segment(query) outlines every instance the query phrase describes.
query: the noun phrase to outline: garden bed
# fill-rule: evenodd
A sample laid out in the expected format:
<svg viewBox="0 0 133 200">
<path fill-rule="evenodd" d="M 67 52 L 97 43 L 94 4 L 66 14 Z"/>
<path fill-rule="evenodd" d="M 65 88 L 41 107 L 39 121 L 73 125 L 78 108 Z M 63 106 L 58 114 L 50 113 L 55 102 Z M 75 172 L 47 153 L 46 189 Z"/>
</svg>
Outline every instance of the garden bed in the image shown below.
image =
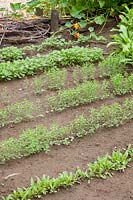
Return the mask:
<svg viewBox="0 0 133 200">
<path fill-rule="evenodd" d="M 57 177 L 62 171 L 74 172 L 78 166 L 85 171 L 88 163 L 94 162 L 99 156 L 103 156 L 108 153 L 110 156 L 113 150 L 114 151 L 125 148 L 130 144 L 133 144 L 133 135 L 132 110 L 131 115 L 127 112 L 127 118 L 119 120 L 121 116 L 119 113 L 123 113 L 122 109 L 128 110 L 124 104 L 126 98 L 131 99 L 133 98 L 133 90 L 132 79 L 131 82 L 131 86 L 124 86 L 127 79 L 124 79 L 124 84 L 122 83 L 122 87 L 120 91 L 111 85 L 113 82 L 109 76 L 100 77 L 99 62 L 103 62 L 98 58 L 94 64 L 95 71 L 95 75 L 93 79 L 87 81 L 94 83 L 93 81 L 97 81 L 97 84 L 101 84 L 104 80 L 109 81 L 109 88 L 108 93 L 103 96 L 97 97 L 87 102 L 84 94 L 84 100 L 79 99 L 80 102 L 74 102 L 75 98 L 82 97 L 84 92 L 82 90 L 79 96 L 73 97 L 73 107 L 70 103 L 69 100 L 72 95 L 65 99 L 66 107 L 64 106 L 62 110 L 55 110 L 56 106 L 60 109 L 61 101 L 60 105 L 54 105 L 47 113 L 46 104 L 47 100 L 46 96 L 50 97 L 51 95 L 60 97 L 60 93 L 56 90 L 47 89 L 39 94 L 33 92 L 33 81 L 35 77 L 41 77 L 44 73 L 36 71 L 33 76 L 29 76 L 25 73 L 25 78 L 10 80 L 1 80 L 0 85 L 0 91 L 4 91 L 0 103 L 0 107 L 1 111 L 9 106 L 7 110 L 17 102 L 23 102 L 26 97 L 28 101 L 33 103 L 33 108 L 32 116 L 23 120 L 12 121 L 0 128 L 0 137 L 1 147 L 3 141 L 11 138 L 18 139 L 22 135 L 23 130 L 32 129 L 39 125 L 45 126 L 49 131 L 51 126 L 56 124 L 60 127 L 55 127 L 55 131 L 58 132 L 58 128 L 64 126 L 64 127 L 71 123 L 82 114 L 89 120 L 91 115 L 91 109 L 96 109 L 100 113 L 99 109 L 104 105 L 109 106 L 116 102 L 122 108 L 114 114 L 114 116 L 118 122 L 114 122 L 110 125 L 103 125 L 101 121 L 101 127 L 96 128 L 95 134 L 90 134 L 90 129 L 87 127 L 86 133 L 80 138 L 76 132 L 72 133 L 72 138 L 68 136 L 68 140 L 64 140 L 62 144 L 59 140 L 57 143 L 53 143 L 47 153 L 42 150 L 34 153 L 29 156 L 25 155 L 21 158 L 11 159 L 5 161 L 5 163 L 0 164 L 0 195 L 5 197 L 18 188 L 29 187 L 31 177 L 36 180 L 36 176 L 41 178 L 44 174 L 47 176 Z M 93 179 L 90 184 L 84 181 L 80 185 L 76 185 L 67 190 L 63 189 L 55 194 L 48 194 L 46 197 L 42 195 L 42 199 L 52 200 L 61 199 L 79 200 L 84 199 L 99 200 L 103 199 L 110 200 L 131 200 L 133 197 L 133 192 L 131 187 L 133 182 L 132 169 L 133 165 L 130 163 L 131 168 L 125 169 L 124 173 L 117 172 L 113 172 L 113 177 L 109 178 L 106 180 Z M 74 83 L 73 72 L 76 68 L 76 64 L 71 63 L 70 66 L 62 67 L 67 71 L 67 76 L 61 91 L 79 87 Z M 101 44 L 97 42 L 88 43 L 90 49 L 96 47 L 103 49 L 104 60 L 113 49 Z M 107 39 L 107 43 L 110 42 L 110 29 L 116 25 L 115 21 L 113 25 L 107 23 L 102 33 Z M 46 51 L 46 49 L 40 54 L 47 56 L 52 52 L 52 49 Z M 102 85 L 100 85 L 99 90 L 100 91 L 99 95 L 102 95 Z M 79 71 L 84 63 L 79 64 Z M 9 99 L 8 97 L 5 103 L 2 99 L 6 99 L 8 93 Z M 35 108 L 40 105 L 42 107 L 37 110 Z M 79 82 L 80 88 L 82 83 L 82 79 Z M 113 119 L 112 115 L 108 115 L 109 118 Z M 30 57 L 36 57 L 36 53 Z M 132 69 L 131 71 L 128 75 L 132 75 Z M 27 110 L 24 110 L 23 117 Z M 73 129 L 75 130 L 80 129 L 80 127 Z M 79 56 L 81 55 L 77 55 L 77 61 Z M 15 115 L 15 111 L 11 114 Z M 14 120 L 14 116 L 10 115 Z M 87 95 L 87 100 L 90 98 Z M 124 92 L 122 89 L 125 87 Z M 36 197 L 32 199 L 38 199 Z M 58 65 L 62 62 L 60 61 Z"/>
</svg>

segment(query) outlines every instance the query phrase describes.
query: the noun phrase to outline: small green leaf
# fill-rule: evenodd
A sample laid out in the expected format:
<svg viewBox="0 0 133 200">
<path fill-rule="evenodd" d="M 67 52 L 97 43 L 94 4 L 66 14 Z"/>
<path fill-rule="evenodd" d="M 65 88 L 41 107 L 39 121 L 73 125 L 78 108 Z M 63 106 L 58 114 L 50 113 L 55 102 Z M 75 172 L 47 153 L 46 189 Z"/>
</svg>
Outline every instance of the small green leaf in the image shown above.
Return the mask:
<svg viewBox="0 0 133 200">
<path fill-rule="evenodd" d="M 103 8 L 105 4 L 105 0 L 99 0 L 100 9 L 101 8 Z"/>
<path fill-rule="evenodd" d="M 88 28 L 89 32 L 93 32 L 94 31 L 94 27 L 90 27 Z"/>
<path fill-rule="evenodd" d="M 87 23 L 85 20 L 81 20 L 79 23 L 81 27 L 82 28 L 86 27 Z"/>
<path fill-rule="evenodd" d="M 70 22 L 66 22 L 65 27 L 71 28 L 72 27 L 72 23 Z"/>
<path fill-rule="evenodd" d="M 105 21 L 105 17 L 102 15 L 98 16 L 94 19 L 94 20 L 96 24 L 102 25 Z"/>
</svg>

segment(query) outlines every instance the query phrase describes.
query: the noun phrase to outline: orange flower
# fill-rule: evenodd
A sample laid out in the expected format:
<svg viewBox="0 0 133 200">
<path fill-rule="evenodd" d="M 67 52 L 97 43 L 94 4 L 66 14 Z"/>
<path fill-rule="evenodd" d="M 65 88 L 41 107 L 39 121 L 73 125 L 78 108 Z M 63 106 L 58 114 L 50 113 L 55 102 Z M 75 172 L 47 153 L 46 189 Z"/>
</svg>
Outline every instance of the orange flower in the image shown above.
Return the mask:
<svg viewBox="0 0 133 200">
<path fill-rule="evenodd" d="M 80 28 L 80 24 L 76 23 L 72 26 L 76 29 L 79 29 Z"/>
<path fill-rule="evenodd" d="M 76 32 L 78 33 L 76 33 L 73 35 L 75 38 L 79 38 L 80 37 L 80 33 Z"/>
</svg>

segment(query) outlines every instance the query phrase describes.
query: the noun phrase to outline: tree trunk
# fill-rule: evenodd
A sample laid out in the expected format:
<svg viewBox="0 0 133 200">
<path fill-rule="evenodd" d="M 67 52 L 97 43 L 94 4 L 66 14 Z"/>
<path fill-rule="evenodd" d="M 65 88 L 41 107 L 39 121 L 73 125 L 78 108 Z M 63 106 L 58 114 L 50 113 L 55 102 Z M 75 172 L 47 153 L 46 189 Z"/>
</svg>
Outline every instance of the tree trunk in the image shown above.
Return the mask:
<svg viewBox="0 0 133 200">
<path fill-rule="evenodd" d="M 55 9 L 54 8 L 51 12 L 51 33 L 58 31 L 59 27 L 59 10 Z"/>
</svg>

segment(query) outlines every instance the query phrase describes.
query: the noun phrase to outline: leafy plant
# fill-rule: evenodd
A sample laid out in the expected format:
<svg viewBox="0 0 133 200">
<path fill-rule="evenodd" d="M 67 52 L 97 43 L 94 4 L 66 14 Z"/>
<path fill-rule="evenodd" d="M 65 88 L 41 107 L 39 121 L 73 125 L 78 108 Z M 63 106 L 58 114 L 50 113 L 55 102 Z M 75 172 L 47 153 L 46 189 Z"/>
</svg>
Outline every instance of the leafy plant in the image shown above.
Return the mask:
<svg viewBox="0 0 133 200">
<path fill-rule="evenodd" d="M 26 75 L 32 75 L 38 71 L 46 71 L 49 69 L 57 67 L 66 67 L 72 65 L 77 65 L 82 64 L 85 62 L 94 62 L 98 60 L 103 58 L 102 53 L 102 49 L 98 48 L 89 49 L 89 48 L 78 47 L 74 47 L 69 49 L 64 49 L 60 51 L 54 51 L 46 56 L 45 57 L 41 56 L 38 55 L 38 56 L 31 58 L 27 58 L 23 60 L 17 60 L 11 63 L 12 62 L 1 63 L 0 66 L 0 79 L 3 79 L 10 80 L 14 78 L 21 78 L 25 76 Z"/>
<path fill-rule="evenodd" d="M 91 112 L 89 122 L 89 132 L 91 133 L 95 133 L 96 130 L 103 127 L 109 127 L 118 126 L 128 119 L 131 119 L 133 115 L 132 101 L 132 97 L 129 101 L 129 99 L 125 100 L 124 104 L 121 106 L 120 104 L 116 103 L 113 104 L 109 106 L 102 106 L 99 110 L 99 111 L 96 109 L 92 109 Z M 129 107 L 128 105 L 129 103 Z"/>
<path fill-rule="evenodd" d="M 47 152 L 49 150 L 50 146 L 55 144 L 58 145 L 63 144 L 67 144 L 66 141 L 71 143 L 75 136 L 79 137 L 83 137 L 86 133 L 87 123 L 87 119 L 83 116 L 82 115 L 77 118 L 72 121 L 72 122 L 65 126 L 59 127 L 55 124 L 53 124 L 49 130 L 45 127 L 41 125 L 36 127 L 35 129 L 28 129 L 22 132 L 18 139 L 12 138 L 11 138 L 0 143 L 0 162 L 3 163 L 7 161 L 12 159 L 30 155 L 41 151 Z"/>
<path fill-rule="evenodd" d="M 47 48 L 57 49 L 68 48 L 73 45 L 75 44 L 75 42 L 70 40 L 68 41 L 67 41 L 63 38 L 60 36 L 50 36 L 52 37 L 48 38 L 43 42 L 42 43 L 42 44 L 37 46 L 36 44 L 36 46 L 37 52 L 41 52 L 45 50 Z"/>
<path fill-rule="evenodd" d="M 111 170 L 114 171 L 120 170 L 118 171 L 120 171 L 125 169 L 128 164 L 131 160 L 130 154 L 131 148 L 130 150 L 130 145 L 129 145 L 126 151 L 123 154 L 120 150 L 114 151 L 110 157 L 107 153 L 104 157 L 98 157 L 97 161 L 91 164 L 91 162 L 88 166 L 88 169 L 87 174 L 88 172 L 88 177 L 92 179 L 92 178 L 96 177 L 106 179 L 107 176 L 112 176 Z"/>
<path fill-rule="evenodd" d="M 73 71 L 73 74 L 72 72 L 74 82 L 76 85 L 80 83 L 81 82 L 86 82 L 86 81 L 94 79 L 95 72 L 95 68 L 93 64 L 89 63 L 86 63 L 82 65 L 83 66 L 78 68 L 77 66 Z"/>
<path fill-rule="evenodd" d="M 62 88 L 64 86 L 67 75 L 67 73 L 66 69 L 61 70 L 57 68 L 54 68 L 45 73 L 44 75 L 45 86 L 47 89 L 58 90 Z"/>
<path fill-rule="evenodd" d="M 0 59 L 3 61 L 9 61 L 18 60 L 23 58 L 23 52 L 21 48 L 13 47 L 4 47 L 6 48 L 2 48 L 0 51 Z"/>
<path fill-rule="evenodd" d="M 118 74 L 117 75 L 111 78 L 111 82 L 113 90 L 113 93 L 119 95 L 124 94 L 128 92 L 132 92 L 133 88 L 133 74 L 132 74 L 127 77 L 122 76 L 124 75 Z"/>
<path fill-rule="evenodd" d="M 6 197 L 3 197 L 3 200 L 10 200 L 15 199 L 13 200 L 24 199 L 22 200 L 30 199 L 34 197 L 39 198 L 48 193 L 52 193 L 56 192 L 60 189 L 62 188 L 66 188 L 87 179 L 90 180 L 95 177 L 102 178 L 106 178 L 107 176 L 111 176 L 112 171 L 120 171 L 125 169 L 132 160 L 132 156 L 133 152 L 130 144 L 124 153 L 119 150 L 115 152 L 113 151 L 112 155 L 110 157 L 107 153 L 106 155 L 102 157 L 98 157 L 97 161 L 88 164 L 88 169 L 84 171 L 82 170 L 78 167 L 76 171 L 74 173 L 70 172 L 64 172 L 59 174 L 57 178 L 52 178 L 44 176 L 41 179 L 37 177 L 37 179 L 35 182 L 32 178 L 31 181 L 31 185 L 28 187 L 23 189 L 19 188 L 11 194 Z"/>
<path fill-rule="evenodd" d="M 98 81 L 86 81 L 80 85 L 74 88 L 68 89 L 61 91 L 56 95 L 47 96 L 46 99 L 46 112 L 61 111 L 69 107 L 82 105 L 96 101 L 98 99 L 104 99 L 110 96 L 111 98 L 112 94 L 119 95 L 124 94 L 130 92 L 132 92 L 133 88 L 133 78 L 132 74 L 126 77 L 120 74 L 117 74 L 111 78 L 111 81 L 107 81 L 105 80 L 100 84 L 99 85 Z M 76 72 L 77 74 L 75 74 L 76 82 L 77 84 L 77 78 L 78 72 Z"/>
<path fill-rule="evenodd" d="M 25 120 L 32 118 L 33 110 L 33 104 L 27 100 L 24 100 L 24 101 L 16 103 L 16 104 L 9 105 L 5 108 L 2 110 L 0 110 L 0 127 L 2 127 L 10 123 L 18 123 Z"/>
<path fill-rule="evenodd" d="M 64 86 L 67 74 L 67 73 L 66 69 L 61 70 L 57 68 L 52 68 L 54 69 L 48 70 L 48 71 L 44 73 L 45 74 L 39 77 L 35 77 L 32 82 L 33 92 L 36 94 L 40 94 L 45 91 L 48 90 L 58 90 L 62 88 Z"/>
<path fill-rule="evenodd" d="M 46 56 L 45 61 L 45 65 L 51 67 L 49 66 L 66 67 L 76 65 L 80 65 L 86 62 L 95 62 L 103 58 L 102 53 L 102 49 L 98 48 L 93 48 L 93 49 L 81 47 L 75 46 L 75 47 L 67 49 L 63 49 L 60 51 L 56 51 L 56 50 L 51 53 L 50 54 Z"/>
<path fill-rule="evenodd" d="M 24 17 L 23 11 L 26 9 L 26 5 L 23 3 L 10 3 L 10 8 L 12 11 L 13 12 L 9 15 L 13 18 L 20 18 Z"/>
<path fill-rule="evenodd" d="M 107 76 L 112 77 L 110 76 L 114 76 L 118 73 L 119 73 L 123 74 L 126 70 L 127 69 L 126 64 L 127 64 L 129 60 L 125 58 L 125 56 L 121 54 L 116 54 L 114 55 L 110 55 L 102 61 L 99 64 L 100 72 L 100 76 L 102 77 Z"/>
<path fill-rule="evenodd" d="M 83 104 L 92 102 L 99 98 L 99 89 L 100 85 L 95 81 L 89 81 L 84 83 L 80 86 L 75 87 L 77 88 L 67 89 L 63 91 L 60 91 L 57 96 L 48 96 L 46 100 L 46 108 L 47 112 L 56 111 L 61 111 L 68 107 L 81 105 Z"/>
<path fill-rule="evenodd" d="M 44 77 L 40 76 L 41 77 L 35 77 L 32 82 L 33 91 L 35 94 L 39 94 L 40 95 L 44 90 Z"/>
<path fill-rule="evenodd" d="M 130 59 L 132 63 L 133 55 L 133 30 L 132 32 L 133 28 L 133 9 L 129 9 L 126 5 L 127 13 L 126 12 L 124 13 L 125 12 L 121 13 L 124 15 L 120 15 L 121 21 L 118 25 L 118 29 L 114 29 L 119 33 L 112 36 L 113 40 L 113 42 L 109 43 L 109 45 L 107 46 L 113 45 L 117 45 L 119 49 L 118 50 L 123 53 L 126 57 Z"/>
<path fill-rule="evenodd" d="M 67 145 L 71 143 L 76 137 L 80 138 L 85 136 L 86 134 L 90 134 L 95 133 L 98 129 L 106 127 L 106 128 L 111 127 L 118 126 L 131 119 L 133 119 L 133 98 L 129 99 L 125 99 L 124 103 L 121 105 L 117 103 L 114 103 L 108 106 L 103 106 L 99 109 L 92 109 L 90 112 L 90 116 L 88 120 L 84 115 L 81 115 L 68 124 L 60 127 L 57 124 L 53 123 L 49 130 L 45 127 L 41 125 L 38 126 L 34 129 L 28 129 L 22 132 L 18 139 L 12 138 L 10 138 L 0 143 L 0 163 L 4 163 L 9 160 L 17 158 L 19 158 L 43 151 L 45 152 L 49 151 L 50 147 L 53 145 L 60 145 L 62 144 Z"/>
</svg>

